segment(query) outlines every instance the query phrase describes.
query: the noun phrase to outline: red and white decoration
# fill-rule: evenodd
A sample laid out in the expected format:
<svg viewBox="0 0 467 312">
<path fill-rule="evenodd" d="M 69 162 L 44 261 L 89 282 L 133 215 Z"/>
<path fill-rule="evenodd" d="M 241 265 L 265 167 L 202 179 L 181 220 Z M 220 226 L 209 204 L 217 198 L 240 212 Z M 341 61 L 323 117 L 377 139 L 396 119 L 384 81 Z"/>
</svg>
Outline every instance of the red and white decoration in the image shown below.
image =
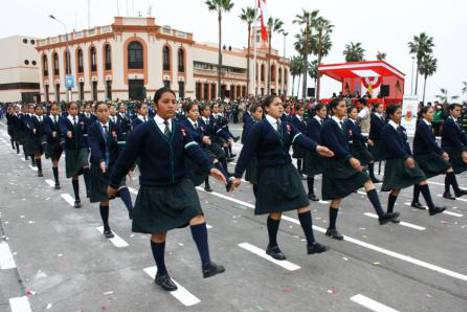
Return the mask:
<svg viewBox="0 0 467 312">
<path fill-rule="evenodd" d="M 260 13 L 261 33 L 261 37 L 263 41 L 267 41 L 268 37 L 268 33 L 266 25 L 268 18 L 268 13 L 266 0 L 258 0 L 258 8 Z"/>
</svg>

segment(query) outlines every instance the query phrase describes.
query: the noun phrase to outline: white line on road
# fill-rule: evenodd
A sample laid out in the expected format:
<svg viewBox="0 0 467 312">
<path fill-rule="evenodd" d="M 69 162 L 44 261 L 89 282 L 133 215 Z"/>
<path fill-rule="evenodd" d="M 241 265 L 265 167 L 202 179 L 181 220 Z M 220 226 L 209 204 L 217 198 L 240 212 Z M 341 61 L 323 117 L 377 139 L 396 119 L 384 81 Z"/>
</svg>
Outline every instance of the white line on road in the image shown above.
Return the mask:
<svg viewBox="0 0 467 312">
<path fill-rule="evenodd" d="M 417 230 L 422 231 L 426 230 L 426 228 L 421 226 L 406 222 L 402 221 L 398 224 L 402 226 L 403 226 Z M 364 213 L 364 215 L 371 218 L 378 219 L 378 217 L 376 214 L 370 213 L 366 212 L 368 213 Z"/>
<path fill-rule="evenodd" d="M 358 240 L 348 236 L 344 236 L 344 240 L 364 248 L 372 250 L 380 253 L 412 264 L 421 267 L 425 268 L 438 273 L 452 277 L 457 279 L 462 280 L 467 282 L 467 275 L 462 274 L 454 271 L 437 266 L 421 260 L 380 247 L 363 241 Z M 242 205 L 247 207 L 254 208 L 254 205 L 214 192 L 210 192 L 212 193 L 207 193 Z M 283 215 L 282 219 L 296 224 L 300 224 L 299 221 L 293 218 Z M 323 234 L 327 231 L 324 228 L 313 225 L 313 229 Z"/>
<path fill-rule="evenodd" d="M 0 269 L 4 270 L 9 269 L 15 268 L 16 266 L 14 259 L 9 246 L 5 241 L 1 241 L 3 242 L 0 242 Z"/>
<path fill-rule="evenodd" d="M 27 297 L 25 296 L 21 296 L 23 297 L 18 297 L 10 298 L 9 301 L 11 312 L 30 312 L 32 311 Z"/>
<path fill-rule="evenodd" d="M 462 214 L 449 211 L 446 210 L 441 213 L 455 217 L 461 218 L 465 215 Z M 409 202 L 405 202 L 407 203 L 403 203 L 407 206 L 411 206 L 411 203 Z M 424 206 L 425 210 L 428 210 L 428 207 Z"/>
<path fill-rule="evenodd" d="M 51 187 L 55 187 L 55 185 L 54 181 L 50 179 L 46 179 L 45 182 Z"/>
<path fill-rule="evenodd" d="M 359 294 L 350 298 L 350 300 L 370 310 L 377 312 L 398 312 L 398 311 L 385 305 L 365 296 Z"/>
<path fill-rule="evenodd" d="M 188 306 L 192 306 L 201 302 L 202 301 L 189 292 L 189 291 L 174 280 L 172 279 L 173 282 L 177 285 L 178 289 L 176 291 L 168 292 L 183 304 L 183 305 Z M 149 267 L 144 269 L 144 272 L 149 275 L 154 280 L 157 273 L 157 268 L 158 267 L 154 266 L 153 267 Z"/>
<path fill-rule="evenodd" d="M 109 239 L 114 246 L 118 248 L 128 247 L 129 245 L 128 243 L 119 236 L 113 231 L 114 237 L 110 239 Z M 103 234 L 103 226 L 100 226 L 96 228 L 99 233 Z"/>
<path fill-rule="evenodd" d="M 73 207 L 74 207 L 74 200 L 72 196 L 70 194 L 66 193 L 62 193 L 61 196 L 67 203 Z"/>
<path fill-rule="evenodd" d="M 277 265 L 289 271 L 294 271 L 300 269 L 301 267 L 295 264 L 285 260 L 281 261 L 277 260 L 266 254 L 265 250 L 259 248 L 253 245 L 246 242 L 238 244 L 238 246 L 256 255 Z"/>
<path fill-rule="evenodd" d="M 446 184 L 442 183 L 430 181 L 426 181 L 430 184 L 439 185 L 439 186 L 443 186 Z M 463 186 L 458 186 L 461 188 L 467 188 L 467 187 Z"/>
<path fill-rule="evenodd" d="M 32 165 L 29 165 L 29 168 L 34 171 L 37 171 L 38 170 L 37 167 L 33 167 Z"/>
<path fill-rule="evenodd" d="M 462 198 L 458 197 L 456 197 L 456 200 L 463 201 L 463 202 L 467 202 L 467 199 Z M 442 194 L 438 194 L 437 197 L 442 197 Z"/>
</svg>

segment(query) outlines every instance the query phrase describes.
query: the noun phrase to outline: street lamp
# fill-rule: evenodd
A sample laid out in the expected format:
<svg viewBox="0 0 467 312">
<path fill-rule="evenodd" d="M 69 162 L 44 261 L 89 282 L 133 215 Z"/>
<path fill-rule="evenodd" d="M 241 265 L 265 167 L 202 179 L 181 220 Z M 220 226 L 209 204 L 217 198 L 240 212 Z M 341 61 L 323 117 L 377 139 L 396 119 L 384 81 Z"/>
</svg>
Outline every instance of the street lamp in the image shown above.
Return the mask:
<svg viewBox="0 0 467 312">
<path fill-rule="evenodd" d="M 68 33 L 67 28 L 65 23 L 55 17 L 54 15 L 50 14 L 49 17 L 50 18 L 56 21 L 61 24 L 64 28 L 65 32 L 66 50 L 66 54 L 65 52 L 66 57 L 65 64 L 66 76 L 70 75 L 71 68 L 70 59 L 70 54 L 68 37 Z M 71 88 L 67 87 L 66 84 L 66 78 L 65 76 L 66 95 L 67 102 L 71 101 L 70 100 L 70 94 Z"/>
</svg>

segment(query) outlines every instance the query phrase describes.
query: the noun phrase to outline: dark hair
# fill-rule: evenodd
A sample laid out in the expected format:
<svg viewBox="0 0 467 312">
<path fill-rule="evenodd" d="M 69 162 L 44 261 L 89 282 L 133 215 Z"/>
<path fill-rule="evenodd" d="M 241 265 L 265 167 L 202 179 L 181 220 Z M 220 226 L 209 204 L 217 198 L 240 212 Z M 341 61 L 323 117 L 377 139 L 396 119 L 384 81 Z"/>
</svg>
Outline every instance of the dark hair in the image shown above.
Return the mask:
<svg viewBox="0 0 467 312">
<path fill-rule="evenodd" d="M 319 103 L 314 106 L 314 111 L 315 113 L 325 107 L 325 105 L 321 103 Z"/>
<path fill-rule="evenodd" d="M 108 108 L 110 107 L 107 105 L 108 104 L 102 101 L 100 101 L 96 103 L 95 107 L 95 111 L 97 111 L 97 110 L 100 105 L 104 105 Z"/>
<path fill-rule="evenodd" d="M 249 109 L 249 110 L 251 113 L 255 113 L 257 109 L 261 107 L 262 109 L 262 105 L 258 103 L 254 103 L 256 104 L 252 104 Z"/>
<path fill-rule="evenodd" d="M 143 105 L 147 105 L 146 103 L 142 102 L 137 102 L 135 105 L 136 112 L 137 111 L 139 111 L 142 107 Z"/>
<path fill-rule="evenodd" d="M 337 107 L 340 102 L 345 101 L 343 98 L 336 98 L 334 99 L 333 99 L 329 105 L 329 107 L 331 111 L 331 113 L 333 109 Z"/>
<path fill-rule="evenodd" d="M 44 107 L 42 105 L 38 104 L 37 106 L 36 104 L 34 108 L 35 110 L 40 109 L 44 109 Z"/>
<path fill-rule="evenodd" d="M 198 106 L 199 104 L 195 102 L 189 102 L 185 105 L 184 109 L 187 114 L 195 105 Z"/>
<path fill-rule="evenodd" d="M 375 103 L 372 108 L 372 111 L 375 112 L 378 106 L 379 107 L 380 105 L 384 105 L 381 103 Z"/>
<path fill-rule="evenodd" d="M 77 102 L 70 102 L 66 104 L 66 109 L 69 110 L 73 104 L 77 106 L 78 110 L 80 107 Z"/>
<path fill-rule="evenodd" d="M 350 106 L 349 108 L 348 106 L 347 113 L 348 114 L 349 114 L 355 109 L 356 109 L 358 108 L 354 106 Z"/>
<path fill-rule="evenodd" d="M 305 108 L 305 105 L 301 104 L 296 104 L 295 109 L 295 111 L 297 111 L 303 108 Z"/>
<path fill-rule="evenodd" d="M 395 114 L 396 111 L 402 107 L 398 105 L 389 105 L 386 109 L 386 113 L 388 117 L 389 117 Z"/>
<path fill-rule="evenodd" d="M 176 96 L 175 92 L 169 88 L 167 87 L 163 87 L 157 90 L 156 91 L 154 97 L 154 102 L 156 105 L 161 98 L 162 98 L 163 94 L 167 93 L 171 93 L 172 95 Z"/>
<path fill-rule="evenodd" d="M 462 105 L 457 103 L 453 103 L 455 104 L 451 104 L 449 105 L 449 109 L 450 113 L 452 111 L 457 107 L 461 108 L 462 110 Z"/>
<path fill-rule="evenodd" d="M 263 108 L 268 107 L 269 107 L 277 96 L 275 95 L 268 95 L 270 96 L 266 96 L 262 101 L 262 104 Z M 285 109 L 285 106 L 284 107 Z"/>
<path fill-rule="evenodd" d="M 427 113 L 430 108 L 433 108 L 430 106 L 422 106 L 418 113 L 417 114 L 417 119 L 419 119 L 419 120 L 423 118 L 423 115 Z"/>
</svg>

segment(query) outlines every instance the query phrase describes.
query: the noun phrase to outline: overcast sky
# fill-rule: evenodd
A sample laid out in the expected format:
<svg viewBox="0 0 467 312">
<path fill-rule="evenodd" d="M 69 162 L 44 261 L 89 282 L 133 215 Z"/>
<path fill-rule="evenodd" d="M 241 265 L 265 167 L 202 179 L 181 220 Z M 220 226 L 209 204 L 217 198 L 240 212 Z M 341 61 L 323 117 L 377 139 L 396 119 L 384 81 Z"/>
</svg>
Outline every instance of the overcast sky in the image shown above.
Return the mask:
<svg viewBox="0 0 467 312">
<path fill-rule="evenodd" d="M 287 56 L 295 54 L 293 47 L 293 36 L 299 29 L 292 21 L 302 8 L 309 10 L 319 9 L 321 14 L 332 22 L 335 26 L 332 36 L 333 46 L 331 53 L 324 59 L 322 63 L 333 63 L 345 61 L 342 52 L 347 44 L 352 41 L 362 42 L 367 60 L 375 60 L 377 51 L 387 52 L 387 61 L 406 74 L 406 94 L 410 93 L 412 60 L 408 52 L 407 42 L 411 41 L 414 34 L 425 32 L 434 37 L 435 46 L 435 55 L 438 59 L 438 72 L 427 81 L 427 100 L 433 100 L 440 88 L 447 88 L 451 95 L 461 95 L 462 81 L 467 81 L 467 0 L 421 1 L 399 0 L 386 1 L 368 0 L 345 1 L 341 0 L 268 0 L 270 15 L 282 19 L 289 34 L 287 41 Z M 63 33 L 62 26 L 47 17 L 50 13 L 64 21 L 70 30 L 87 28 L 87 0 L 0 0 L 0 38 L 17 34 L 45 37 Z M 192 32 L 196 41 L 217 42 L 217 16 L 208 12 L 203 0 L 119 0 L 120 15 L 126 15 L 128 6 L 131 15 L 134 2 L 134 14 L 142 13 L 146 17 L 150 5 L 157 24 L 168 25 L 183 31 Z M 241 8 L 254 5 L 256 0 L 234 0 L 235 5 L 232 11 L 226 15 L 223 24 L 224 30 L 223 39 L 225 44 L 240 48 L 246 46 L 247 31 L 246 26 L 238 18 Z M 112 23 L 113 16 L 117 15 L 117 0 L 91 0 L 91 26 L 107 25 Z M 327 96 L 338 86 L 327 78 L 323 83 L 323 96 Z M 283 53 L 283 36 L 276 36 L 273 40 L 273 46 Z M 423 89 L 423 78 L 419 86 L 419 95 Z"/>
</svg>

